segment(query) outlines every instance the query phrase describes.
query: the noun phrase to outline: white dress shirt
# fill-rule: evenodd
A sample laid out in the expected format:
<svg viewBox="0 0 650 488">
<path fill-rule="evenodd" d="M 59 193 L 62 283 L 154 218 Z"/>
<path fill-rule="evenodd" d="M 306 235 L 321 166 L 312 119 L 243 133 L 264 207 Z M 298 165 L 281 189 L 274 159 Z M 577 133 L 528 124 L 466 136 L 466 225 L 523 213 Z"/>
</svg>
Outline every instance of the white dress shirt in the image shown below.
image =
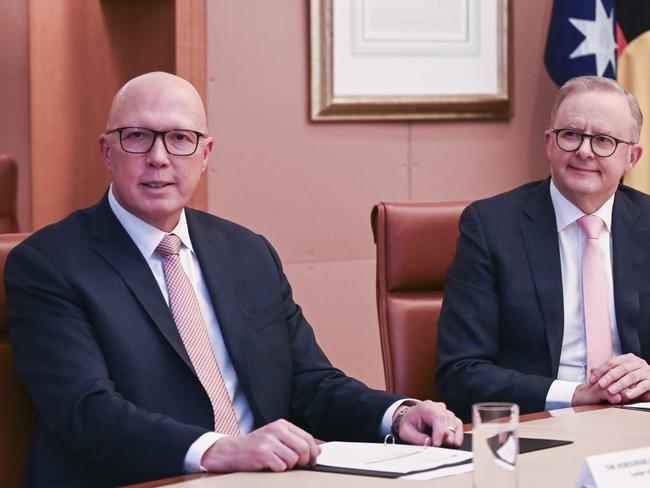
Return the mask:
<svg viewBox="0 0 650 488">
<path fill-rule="evenodd" d="M 563 297 L 564 329 L 558 374 L 547 393 L 545 409 L 553 409 L 571 406 L 572 397 L 578 385 L 586 382 L 587 357 L 582 290 L 582 257 L 585 241 L 585 237 L 576 221 L 586 214 L 563 196 L 551 180 L 550 192 L 556 218 L 561 264 Z M 621 347 L 616 322 L 612 270 L 612 252 L 611 225 L 614 194 L 593 214 L 601 218 L 605 224 L 601 231 L 599 241 L 609 305 L 613 355 L 621 355 Z"/>
<path fill-rule="evenodd" d="M 254 420 L 251 408 L 240 386 L 231 360 L 226 349 L 211 299 L 195 252 L 190 238 L 184 209 L 177 225 L 170 233 L 177 235 L 183 243 L 179 253 L 182 266 L 188 277 L 196 293 L 212 347 L 226 386 L 233 403 L 242 436 L 251 432 L 254 426 Z M 144 257 L 153 273 L 167 304 L 169 303 L 166 281 L 164 277 L 162 257 L 155 252 L 156 247 L 167 233 L 147 223 L 129 212 L 118 203 L 110 186 L 108 198 L 111 209 Z M 205 471 L 200 462 L 204 454 L 214 443 L 226 435 L 214 432 L 208 432 L 200 437 L 190 446 L 184 460 L 184 470 L 189 473 Z M 394 412 L 404 401 L 400 400 L 391 405 L 384 414 L 379 430 L 381 436 L 388 434 Z"/>
</svg>

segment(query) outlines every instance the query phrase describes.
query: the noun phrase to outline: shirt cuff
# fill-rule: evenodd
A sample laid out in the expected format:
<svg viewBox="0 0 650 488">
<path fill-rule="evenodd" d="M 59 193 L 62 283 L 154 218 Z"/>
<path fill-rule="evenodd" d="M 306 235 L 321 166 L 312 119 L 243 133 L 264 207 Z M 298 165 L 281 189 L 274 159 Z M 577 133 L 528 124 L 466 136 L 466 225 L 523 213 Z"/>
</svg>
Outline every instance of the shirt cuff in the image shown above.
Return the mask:
<svg viewBox="0 0 650 488">
<path fill-rule="evenodd" d="M 546 398 L 545 409 L 548 410 L 570 407 L 572 406 L 572 400 L 575 390 L 581 383 L 561 380 L 554 380 L 549 389 Z"/>
<path fill-rule="evenodd" d="M 189 448 L 184 459 L 184 471 L 187 473 L 194 473 L 207 472 L 207 469 L 202 466 L 201 463 L 202 458 L 206 451 L 217 441 L 224 437 L 228 437 L 224 434 L 220 434 L 215 432 L 207 432 L 194 441 Z"/>
<path fill-rule="evenodd" d="M 407 398 L 409 399 L 402 399 L 398 400 L 389 406 L 384 415 L 381 422 L 379 433 L 379 437 L 383 438 L 391 432 L 391 426 L 393 417 L 395 412 L 399 407 L 403 405 L 408 406 L 414 405 L 421 402 L 419 400 L 413 399 Z"/>
</svg>

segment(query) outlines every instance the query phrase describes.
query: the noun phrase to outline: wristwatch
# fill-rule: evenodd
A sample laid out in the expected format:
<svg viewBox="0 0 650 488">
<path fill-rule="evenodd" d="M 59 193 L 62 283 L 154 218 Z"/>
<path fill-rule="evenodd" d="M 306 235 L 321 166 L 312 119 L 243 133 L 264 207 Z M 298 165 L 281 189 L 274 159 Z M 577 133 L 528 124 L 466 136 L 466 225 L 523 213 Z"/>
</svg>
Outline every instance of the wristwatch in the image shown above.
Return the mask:
<svg viewBox="0 0 650 488">
<path fill-rule="evenodd" d="M 401 442 L 399 435 L 399 429 L 402 418 L 406 415 L 411 408 L 411 406 L 406 406 L 399 412 L 393 421 L 391 425 L 391 433 L 397 442 Z"/>
</svg>

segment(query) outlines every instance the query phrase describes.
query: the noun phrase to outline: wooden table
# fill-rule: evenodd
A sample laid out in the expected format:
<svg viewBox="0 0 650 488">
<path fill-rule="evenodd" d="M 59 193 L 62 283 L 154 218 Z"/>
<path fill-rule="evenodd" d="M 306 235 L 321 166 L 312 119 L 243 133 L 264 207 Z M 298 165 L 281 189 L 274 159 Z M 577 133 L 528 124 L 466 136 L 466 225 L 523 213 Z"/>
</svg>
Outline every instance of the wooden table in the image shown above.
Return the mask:
<svg viewBox="0 0 650 488">
<path fill-rule="evenodd" d="M 585 457 L 589 455 L 650 446 L 650 412 L 604 407 L 583 407 L 575 409 L 570 408 L 554 411 L 552 415 L 547 412 L 523 416 L 519 429 L 519 436 L 555 439 L 572 440 L 572 444 L 520 455 L 517 462 L 520 488 L 573 487 Z M 236 488 L 261 486 L 267 488 L 338 488 L 353 487 L 392 488 L 426 486 L 434 486 L 438 488 L 472 488 L 472 473 L 429 481 L 414 481 L 334 474 L 301 470 L 280 473 L 237 473 L 225 475 L 206 474 L 185 476 L 132 486 L 139 488 L 148 488 L 160 486 L 191 488 Z"/>
</svg>

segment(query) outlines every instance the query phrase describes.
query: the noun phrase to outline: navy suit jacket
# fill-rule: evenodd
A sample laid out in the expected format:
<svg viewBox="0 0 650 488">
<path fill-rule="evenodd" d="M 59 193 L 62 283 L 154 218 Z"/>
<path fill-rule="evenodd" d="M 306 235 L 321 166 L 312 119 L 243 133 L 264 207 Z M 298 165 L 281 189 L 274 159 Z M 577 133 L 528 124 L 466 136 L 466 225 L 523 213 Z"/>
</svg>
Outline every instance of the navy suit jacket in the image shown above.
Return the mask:
<svg viewBox="0 0 650 488">
<path fill-rule="evenodd" d="M 468 422 L 472 403 L 482 401 L 507 401 L 519 403 L 522 413 L 544 410 L 548 389 L 558 373 L 564 326 L 562 278 L 556 220 L 548 180 L 522 186 L 506 193 L 471 204 L 462 214 L 456 256 L 448 272 L 439 326 L 436 381 L 443 399 L 456 414 Z M 617 324 L 623 353 L 630 352 L 650 361 L 650 196 L 621 185 L 615 196 L 612 219 L 612 249 L 614 296 Z"/>
<path fill-rule="evenodd" d="M 11 335 L 16 365 L 34 403 L 36 422 L 27 480 L 31 486 L 111 486 L 181 474 L 183 459 L 190 445 L 202 434 L 213 429 L 214 421 L 209 399 L 194 372 L 166 302 L 145 259 L 111 211 L 105 196 L 97 206 L 71 214 L 68 218 L 33 234 L 13 251 L 7 260 L 5 278 L 10 311 Z M 333 367 L 316 343 L 313 332 L 295 301 L 276 252 L 263 237 L 231 222 L 187 208 L 188 228 L 220 325 L 223 338 L 258 427 L 284 417 L 322 439 L 375 440 L 384 412 L 398 397 L 370 389 Z"/>
</svg>

